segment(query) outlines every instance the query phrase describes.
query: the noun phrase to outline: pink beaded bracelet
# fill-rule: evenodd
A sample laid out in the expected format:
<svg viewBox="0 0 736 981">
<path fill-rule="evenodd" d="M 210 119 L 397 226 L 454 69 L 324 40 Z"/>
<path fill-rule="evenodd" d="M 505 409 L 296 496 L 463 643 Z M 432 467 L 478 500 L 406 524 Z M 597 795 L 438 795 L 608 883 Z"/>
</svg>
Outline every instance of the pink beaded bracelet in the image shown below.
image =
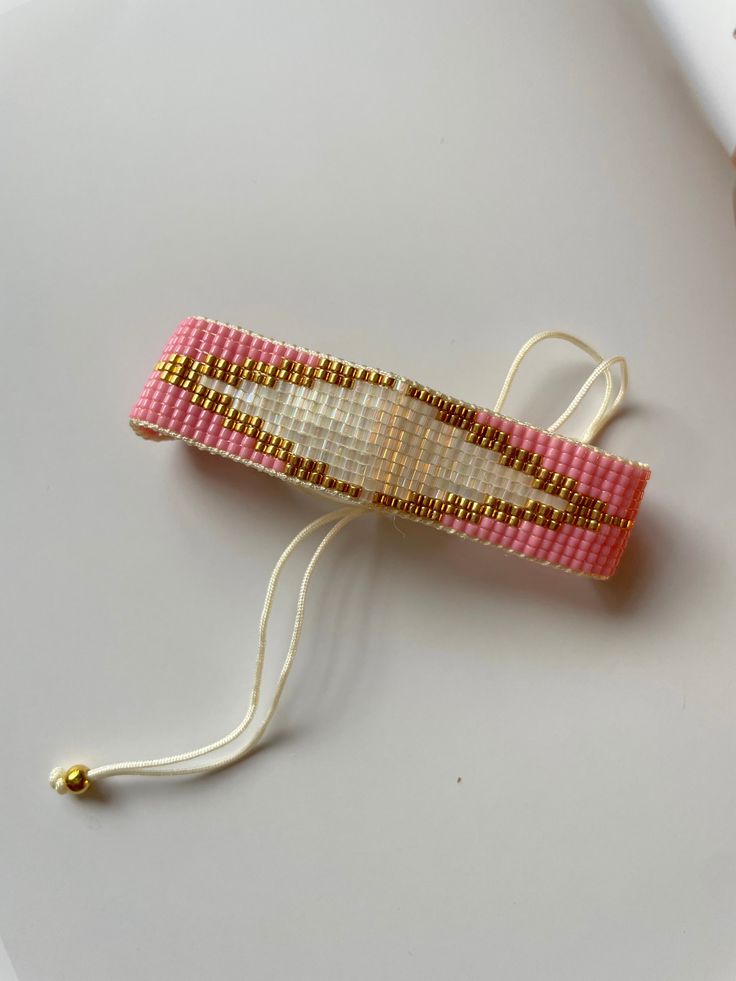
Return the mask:
<svg viewBox="0 0 736 981">
<path fill-rule="evenodd" d="M 627 373 L 624 358 L 603 359 L 593 348 L 570 335 L 547 331 L 528 340 L 514 360 L 493 411 L 455 400 L 400 376 L 349 363 L 264 338 L 240 328 L 200 318 L 188 318 L 175 330 L 132 412 L 131 423 L 137 433 L 150 440 L 176 438 L 342 500 L 345 506 L 315 519 L 285 547 L 271 574 L 260 619 L 254 678 L 245 716 L 228 734 L 204 746 L 167 756 L 89 766 L 54 767 L 48 781 L 59 794 L 83 795 L 93 783 L 115 775 L 177 776 L 210 773 L 248 756 L 263 738 L 279 703 L 298 649 L 311 575 L 326 547 L 348 524 L 370 511 L 393 513 L 569 571 L 604 579 L 614 572 L 630 534 L 649 474 L 648 467 L 607 454 L 589 444 L 620 403 L 626 389 Z M 541 430 L 499 414 L 520 363 L 534 345 L 548 338 L 566 339 L 587 353 L 597 365 L 566 410 L 550 427 Z M 299 591 L 291 639 L 270 703 L 258 722 L 268 624 L 281 571 L 300 544 L 321 529 L 323 536 L 306 567 Z M 580 442 L 555 435 L 601 376 L 607 384 L 603 404 Z M 613 392 L 613 366 L 620 368 L 619 394 Z M 240 747 L 221 755 L 232 742 Z"/>
<path fill-rule="evenodd" d="M 606 580 L 615 571 L 630 535 L 650 472 L 645 465 L 610 455 L 597 448 L 446 396 L 408 379 L 268 339 L 238 327 L 202 318 L 187 318 L 174 331 L 130 415 L 136 433 L 148 439 L 176 439 L 347 501 L 396 514 L 572 572 Z M 564 337 L 593 352 L 578 340 L 551 332 L 533 339 L 525 348 L 548 336 Z M 600 362 L 595 376 L 608 371 L 616 360 Z"/>
</svg>

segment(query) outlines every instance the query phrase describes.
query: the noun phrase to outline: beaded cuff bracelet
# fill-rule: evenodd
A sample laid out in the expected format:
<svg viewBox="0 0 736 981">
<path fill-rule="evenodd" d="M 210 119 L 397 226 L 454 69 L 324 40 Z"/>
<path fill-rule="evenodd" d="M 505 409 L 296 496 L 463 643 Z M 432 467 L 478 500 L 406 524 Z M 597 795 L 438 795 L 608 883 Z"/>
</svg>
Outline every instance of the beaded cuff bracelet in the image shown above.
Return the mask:
<svg viewBox="0 0 736 981">
<path fill-rule="evenodd" d="M 312 520 L 284 549 L 271 574 L 260 619 L 253 684 L 245 716 L 228 734 L 204 746 L 167 756 L 89 766 L 54 767 L 48 781 L 57 794 L 81 795 L 101 779 L 122 775 L 175 776 L 211 773 L 248 756 L 264 737 L 279 703 L 299 646 L 310 579 L 326 547 L 347 525 L 371 510 L 396 514 L 582 575 L 606 579 L 614 572 L 630 534 L 649 474 L 648 467 L 604 453 L 589 444 L 623 399 L 627 382 L 626 362 L 620 357 L 604 360 L 593 348 L 571 335 L 547 331 L 528 340 L 513 362 L 493 411 L 461 402 L 400 376 L 349 363 L 264 338 L 240 328 L 200 318 L 188 318 L 175 330 L 132 412 L 131 423 L 137 433 L 152 440 L 176 438 L 341 500 L 346 505 Z M 544 431 L 499 414 L 519 366 L 533 345 L 550 338 L 564 339 L 589 354 L 597 365 L 563 414 Z M 308 562 L 300 585 L 290 643 L 271 700 L 258 722 L 268 624 L 281 571 L 300 544 L 321 529 L 323 536 Z M 607 383 L 603 403 L 580 443 L 555 435 L 601 376 Z M 613 365 L 620 368 L 620 389 L 613 395 Z M 236 741 L 240 745 L 223 756 L 221 751 Z"/>
<path fill-rule="evenodd" d="M 175 438 L 337 498 L 400 515 L 570 571 L 605 580 L 614 573 L 629 537 L 650 472 L 647 466 L 611 455 L 597 448 L 449 397 L 398 375 L 365 367 L 271 340 L 235 326 L 200 318 L 187 318 L 174 331 L 132 411 L 130 422 L 137 434 L 155 440 Z M 619 358 L 598 366 L 600 372 Z"/>
</svg>

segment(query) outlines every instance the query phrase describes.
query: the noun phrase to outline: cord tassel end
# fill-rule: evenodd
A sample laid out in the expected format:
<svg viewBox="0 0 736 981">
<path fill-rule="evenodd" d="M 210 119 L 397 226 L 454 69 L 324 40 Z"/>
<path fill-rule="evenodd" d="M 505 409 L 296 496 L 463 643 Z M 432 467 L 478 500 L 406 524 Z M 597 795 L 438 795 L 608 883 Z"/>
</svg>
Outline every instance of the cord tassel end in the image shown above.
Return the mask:
<svg viewBox="0 0 736 981">
<path fill-rule="evenodd" d="M 75 764 L 67 769 L 58 766 L 52 770 L 49 776 L 49 783 L 52 789 L 61 795 L 68 793 L 80 795 L 86 792 L 91 784 L 88 767 L 82 764 Z"/>
</svg>

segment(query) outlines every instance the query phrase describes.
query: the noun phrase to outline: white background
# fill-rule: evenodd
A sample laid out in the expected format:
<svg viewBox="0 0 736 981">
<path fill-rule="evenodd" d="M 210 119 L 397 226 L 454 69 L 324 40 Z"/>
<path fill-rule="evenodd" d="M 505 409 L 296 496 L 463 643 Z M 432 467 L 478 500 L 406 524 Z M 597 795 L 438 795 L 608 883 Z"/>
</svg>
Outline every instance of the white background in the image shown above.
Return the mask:
<svg viewBox="0 0 736 981">
<path fill-rule="evenodd" d="M 0 21 L 3 618 L 1 736 L 0 930 L 20 981 L 191 979 L 510 979 L 514 981 L 730 981 L 736 974 L 736 663 L 734 659 L 734 323 L 736 300 L 733 169 L 690 98 L 646 13 L 634 2 L 195 2 L 32 2 L 6 12 Z M 346 358 L 398 371 L 472 401 L 491 404 L 517 346 L 537 329 L 569 329 L 631 364 L 629 407 L 601 438 L 603 447 L 651 463 L 654 475 L 626 558 L 613 582 L 592 583 L 410 524 L 366 517 L 332 545 L 318 573 L 298 664 L 267 746 L 244 764 L 201 782 L 117 779 L 82 799 L 57 798 L 45 782 L 51 766 L 178 752 L 225 733 L 245 709 L 264 583 L 285 542 L 326 505 L 293 487 L 177 444 L 147 444 L 130 433 L 126 416 L 170 331 L 188 313 L 203 313 Z M 554 345 L 528 364 L 508 411 L 541 424 L 556 416 L 588 369 L 583 360 Z M 277 606 L 269 679 L 284 648 L 295 578 Z"/>
</svg>

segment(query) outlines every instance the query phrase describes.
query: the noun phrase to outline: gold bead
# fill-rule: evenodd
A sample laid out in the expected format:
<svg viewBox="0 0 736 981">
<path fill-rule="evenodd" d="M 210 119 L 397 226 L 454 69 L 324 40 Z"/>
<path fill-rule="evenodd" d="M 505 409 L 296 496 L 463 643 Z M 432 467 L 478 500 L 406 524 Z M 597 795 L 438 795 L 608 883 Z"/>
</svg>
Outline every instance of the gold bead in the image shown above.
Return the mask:
<svg viewBox="0 0 736 981">
<path fill-rule="evenodd" d="M 89 789 L 91 782 L 88 776 L 88 767 L 82 764 L 75 764 L 66 770 L 64 777 L 64 781 L 67 788 L 71 793 L 79 795 L 84 793 Z"/>
</svg>

